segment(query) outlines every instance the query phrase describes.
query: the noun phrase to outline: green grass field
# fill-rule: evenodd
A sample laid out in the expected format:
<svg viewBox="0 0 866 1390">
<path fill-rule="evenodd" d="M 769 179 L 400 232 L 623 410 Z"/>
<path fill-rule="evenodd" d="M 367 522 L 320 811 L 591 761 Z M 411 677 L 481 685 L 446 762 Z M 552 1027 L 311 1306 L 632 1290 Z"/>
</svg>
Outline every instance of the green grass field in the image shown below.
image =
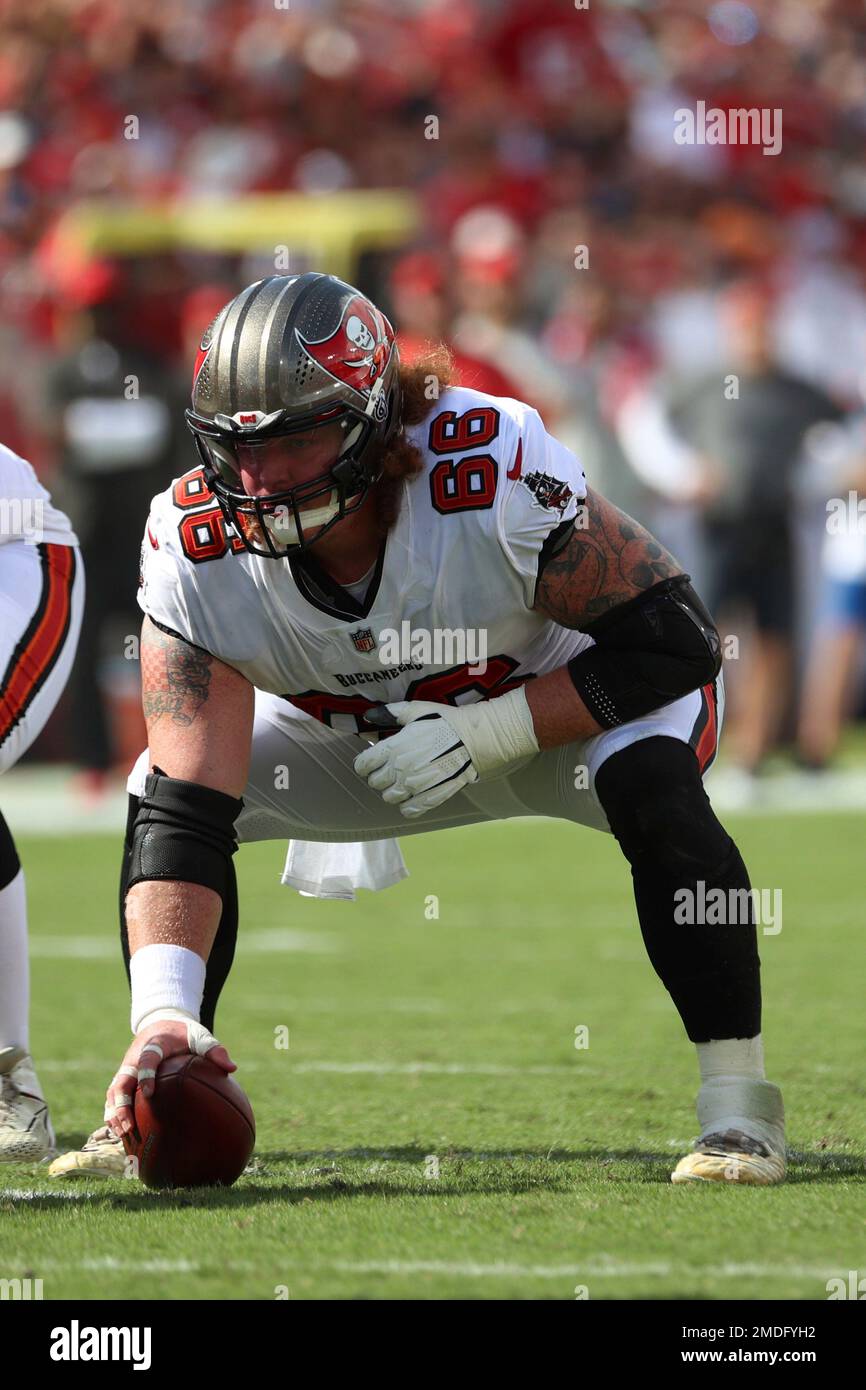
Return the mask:
<svg viewBox="0 0 866 1390">
<path fill-rule="evenodd" d="M 824 1299 L 827 1278 L 866 1268 L 861 869 L 862 816 L 727 817 L 758 886 L 783 888 L 782 933 L 762 937 L 768 1075 L 785 1089 L 793 1160 L 787 1185 L 767 1190 L 670 1185 L 669 1172 L 695 1132 L 696 1062 L 673 1008 L 645 958 L 624 863 L 613 840 L 558 823 L 515 823 L 412 838 L 404 843 L 410 879 L 353 905 L 306 901 L 278 884 L 283 845 L 247 846 L 238 856 L 242 911 L 238 957 L 216 1021 L 257 1113 L 256 1167 L 227 1192 L 150 1193 L 135 1181 L 58 1183 L 33 1166 L 0 1169 L 0 1275 L 42 1277 L 45 1298 L 372 1298 L 573 1299 L 579 1284 L 595 1299 L 673 1298 Z M 103 1093 L 128 1039 L 126 987 L 115 939 L 116 839 L 107 837 L 40 839 L 19 837 L 28 876 L 33 947 L 33 1048 L 63 1147 L 71 1147 L 100 1120 Z M 424 917 L 428 895 L 438 895 L 438 920 Z M 589 1047 L 574 1048 L 577 1025 L 589 1028 Z M 276 1047 L 280 1028 L 289 1028 L 289 1050 Z"/>
</svg>

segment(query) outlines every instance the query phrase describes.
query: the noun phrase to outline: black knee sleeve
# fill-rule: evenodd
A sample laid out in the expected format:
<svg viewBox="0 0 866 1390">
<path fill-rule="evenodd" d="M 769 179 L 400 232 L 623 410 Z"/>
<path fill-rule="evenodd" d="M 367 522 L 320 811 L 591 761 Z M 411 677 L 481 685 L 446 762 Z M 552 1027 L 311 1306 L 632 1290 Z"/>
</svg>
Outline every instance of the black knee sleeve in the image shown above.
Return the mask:
<svg viewBox="0 0 866 1390">
<path fill-rule="evenodd" d="M 14 841 L 4 817 L 0 814 L 0 890 L 8 886 L 18 874 L 21 866 Z"/>
<path fill-rule="evenodd" d="M 239 919 L 237 886 L 233 860 L 228 858 L 222 894 L 222 914 L 206 967 L 206 975 L 200 1016 L 202 1024 L 214 1032 L 216 1004 L 230 971 L 235 951 Z M 135 825 L 139 815 L 141 799 L 131 794 L 128 799 L 128 812 L 121 870 L 119 901 L 121 946 L 128 979 L 130 956 L 126 915 L 126 898 L 130 885 Z"/>
<path fill-rule="evenodd" d="M 691 1041 L 755 1036 L 760 1031 L 761 1003 L 757 937 L 747 871 L 737 847 L 716 818 L 703 787 L 695 754 L 689 746 L 672 738 L 656 737 L 638 742 L 605 761 L 596 778 L 596 790 L 612 830 L 630 864 L 641 930 L 650 960 L 674 1000 Z M 714 890 L 720 890 L 730 907 L 721 923 L 700 920 L 714 915 L 701 910 Z"/>
</svg>

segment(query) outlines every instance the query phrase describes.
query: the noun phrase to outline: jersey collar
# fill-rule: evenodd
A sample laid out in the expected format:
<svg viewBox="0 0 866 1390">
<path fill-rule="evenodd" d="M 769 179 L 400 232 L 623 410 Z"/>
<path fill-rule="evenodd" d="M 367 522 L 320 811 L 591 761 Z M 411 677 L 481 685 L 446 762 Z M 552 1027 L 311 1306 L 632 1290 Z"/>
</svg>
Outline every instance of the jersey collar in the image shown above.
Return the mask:
<svg viewBox="0 0 866 1390">
<path fill-rule="evenodd" d="M 374 570 L 363 603 L 358 601 L 329 575 L 310 552 L 289 557 L 290 570 L 299 591 L 305 600 L 320 611 L 350 623 L 367 617 L 375 602 L 380 587 L 388 541 L 387 535 L 381 542 Z"/>
</svg>

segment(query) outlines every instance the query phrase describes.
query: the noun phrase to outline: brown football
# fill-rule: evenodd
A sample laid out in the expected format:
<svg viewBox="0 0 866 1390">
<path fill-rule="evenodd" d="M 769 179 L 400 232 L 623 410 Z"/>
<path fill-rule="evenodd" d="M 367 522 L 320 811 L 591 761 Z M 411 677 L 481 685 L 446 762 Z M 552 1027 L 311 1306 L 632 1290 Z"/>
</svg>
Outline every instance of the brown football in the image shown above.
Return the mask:
<svg viewBox="0 0 866 1390">
<path fill-rule="evenodd" d="M 154 1094 L 146 1100 L 138 1089 L 135 1098 L 135 1120 L 138 1136 L 124 1136 L 126 1152 L 138 1159 L 138 1175 L 146 1186 L 154 1188 L 231 1185 L 242 1173 L 252 1153 L 255 1140 L 255 1120 L 249 1100 L 239 1085 L 206 1057 L 185 1053 L 169 1058 L 158 1067 Z"/>
</svg>

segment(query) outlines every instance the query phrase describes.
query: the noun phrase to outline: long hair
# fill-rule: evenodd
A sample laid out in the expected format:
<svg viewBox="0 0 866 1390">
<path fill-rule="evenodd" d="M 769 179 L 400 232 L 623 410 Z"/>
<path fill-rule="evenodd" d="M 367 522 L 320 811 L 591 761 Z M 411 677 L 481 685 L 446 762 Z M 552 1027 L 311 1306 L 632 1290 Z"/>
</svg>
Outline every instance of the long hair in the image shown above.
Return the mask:
<svg viewBox="0 0 866 1390">
<path fill-rule="evenodd" d="M 422 470 L 423 462 L 420 450 L 406 438 L 405 429 L 422 423 L 435 408 L 442 393 L 452 382 L 454 374 L 453 360 L 446 346 L 441 343 L 431 347 L 429 352 L 409 365 L 401 363 L 398 368 L 402 403 L 402 428 L 388 446 L 384 456 L 382 476 L 375 486 L 377 518 L 382 536 L 393 526 L 398 516 L 403 480 L 416 476 Z"/>
</svg>

